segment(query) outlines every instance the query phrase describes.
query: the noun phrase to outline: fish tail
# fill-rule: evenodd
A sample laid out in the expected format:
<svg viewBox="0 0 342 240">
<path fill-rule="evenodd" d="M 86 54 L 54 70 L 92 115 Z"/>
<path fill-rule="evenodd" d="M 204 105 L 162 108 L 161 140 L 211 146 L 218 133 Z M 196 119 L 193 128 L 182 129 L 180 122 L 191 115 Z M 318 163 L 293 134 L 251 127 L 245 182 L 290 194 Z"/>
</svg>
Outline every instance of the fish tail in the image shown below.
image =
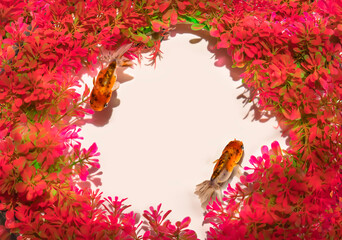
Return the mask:
<svg viewBox="0 0 342 240">
<path fill-rule="evenodd" d="M 130 44 L 125 44 L 119 47 L 115 52 L 115 53 L 114 57 L 117 58 L 121 58 L 124 54 L 125 53 L 132 47 L 133 43 L 128 43 Z"/>
<path fill-rule="evenodd" d="M 112 51 L 102 49 L 101 52 L 100 60 L 106 62 L 107 64 L 111 64 L 113 62 L 118 63 L 119 67 L 120 65 L 121 67 L 121 61 L 117 59 L 121 59 L 124 54 L 131 48 L 133 44 L 131 44 L 133 43 L 125 44 L 117 48 L 116 50 Z M 132 66 L 126 63 L 125 63 L 122 66 Z M 128 62 L 127 60 L 126 62 Z"/>
<path fill-rule="evenodd" d="M 128 59 L 124 59 L 122 58 L 123 54 L 129 50 L 133 44 L 132 43 L 121 46 L 117 49 L 116 54 L 116 58 L 113 60 L 116 61 L 118 66 L 121 67 L 131 67 L 133 66 L 133 62 L 132 61 Z"/>
<path fill-rule="evenodd" d="M 198 195 L 199 198 L 201 203 L 202 208 L 206 208 L 207 204 L 212 200 L 219 199 L 221 202 L 222 200 L 222 196 L 221 189 L 220 185 L 215 182 L 216 181 L 207 180 L 202 183 L 197 185 L 196 187 L 195 194 Z"/>
</svg>

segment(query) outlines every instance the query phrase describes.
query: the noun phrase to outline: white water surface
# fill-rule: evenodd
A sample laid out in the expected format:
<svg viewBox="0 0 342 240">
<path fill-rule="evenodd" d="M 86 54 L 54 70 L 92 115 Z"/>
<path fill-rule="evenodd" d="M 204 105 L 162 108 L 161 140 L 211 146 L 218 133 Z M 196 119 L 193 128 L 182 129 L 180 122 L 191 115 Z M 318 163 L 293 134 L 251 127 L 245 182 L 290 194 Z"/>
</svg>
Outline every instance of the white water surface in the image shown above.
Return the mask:
<svg viewBox="0 0 342 240">
<path fill-rule="evenodd" d="M 191 217 L 190 229 L 196 230 L 199 239 L 205 239 L 209 225 L 202 226 L 203 212 L 198 199 L 194 192 L 196 185 L 210 178 L 214 166 L 213 161 L 220 157 L 222 151 L 229 141 L 236 139 L 243 141 L 245 150 L 242 166 L 247 166 L 251 155 L 259 156 L 261 146 L 270 145 L 276 139 L 283 148 L 287 148 L 275 118 L 260 117 L 252 103 L 245 104 L 247 94 L 239 76 L 243 70 L 231 68 L 231 59 L 224 50 L 210 50 L 216 41 L 202 32 L 192 32 L 187 28 L 182 26 L 172 33 L 168 40 L 162 42 L 163 59 L 157 61 L 156 68 L 144 65 L 150 62 L 145 58 L 141 65 L 137 64 L 134 68 L 118 69 L 118 81 L 122 84 L 113 96 L 108 107 L 103 111 L 88 117 L 88 123 L 83 126 L 80 135 L 84 137 L 83 146 L 88 147 L 95 141 L 101 154 L 100 159 L 101 169 L 89 177 L 92 189 L 100 188 L 104 196 L 128 198 L 125 203 L 133 206 L 127 209 L 141 214 L 151 206 L 155 207 L 162 202 L 162 211 L 173 210 L 169 217 L 173 223 L 187 216 Z M 84 75 L 83 80 L 92 88 L 92 77 Z M 233 186 L 239 180 L 235 177 L 232 182 Z"/>
</svg>

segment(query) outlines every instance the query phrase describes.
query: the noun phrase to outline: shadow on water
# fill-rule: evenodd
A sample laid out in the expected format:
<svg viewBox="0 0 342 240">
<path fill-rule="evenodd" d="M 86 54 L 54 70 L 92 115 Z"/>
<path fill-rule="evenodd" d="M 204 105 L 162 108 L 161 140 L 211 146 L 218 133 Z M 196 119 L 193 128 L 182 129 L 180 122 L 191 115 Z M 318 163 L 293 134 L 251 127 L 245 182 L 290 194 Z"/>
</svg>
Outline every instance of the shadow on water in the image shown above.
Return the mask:
<svg viewBox="0 0 342 240">
<path fill-rule="evenodd" d="M 192 34 L 198 37 L 190 40 L 191 45 L 192 44 L 196 44 L 203 40 L 208 42 L 207 50 L 212 53 L 213 53 L 213 57 L 215 58 L 215 63 L 213 64 L 217 67 L 225 67 L 229 70 L 230 74 L 230 76 L 234 81 L 238 81 L 242 78 L 240 76 L 244 71 L 244 69 L 236 68 L 232 68 L 233 64 L 231 56 L 229 56 L 226 49 L 216 49 L 215 45 L 216 45 L 217 41 L 215 37 L 210 36 L 209 32 L 204 30 L 196 31 L 192 30 L 190 25 L 184 24 L 178 24 L 176 28 L 170 32 L 170 37 L 174 37 L 178 34 Z"/>
<path fill-rule="evenodd" d="M 120 104 L 120 100 L 118 97 L 118 91 L 114 91 L 110 100 L 107 107 L 101 111 L 99 112 L 95 112 L 92 116 L 92 118 L 87 120 L 87 123 L 89 123 L 99 127 L 102 127 L 109 123 L 109 120 L 113 117 L 114 109 L 118 107 Z M 123 84 L 133 79 L 132 75 L 127 74 L 124 72 L 126 68 L 121 68 L 121 67 L 117 69 L 117 81 L 121 84 Z M 88 109 L 89 108 L 91 106 L 87 105 Z"/>
<path fill-rule="evenodd" d="M 85 118 L 78 118 L 73 121 L 74 124 L 81 126 L 87 124 L 92 124 L 98 127 L 102 127 L 109 123 L 109 120 L 113 117 L 114 109 L 120 105 L 120 100 L 118 97 L 118 92 L 114 91 L 110 100 L 106 108 L 99 112 L 95 112 L 91 116 L 91 118 L 83 119 Z M 133 80 L 133 76 L 125 73 L 126 67 L 119 67 L 116 72 L 117 74 L 117 80 L 121 85 L 129 81 Z M 99 63 L 90 68 L 84 68 L 76 75 L 80 77 L 86 74 L 92 78 L 96 78 L 99 72 L 97 69 L 101 67 Z M 93 87 L 93 83 L 89 84 L 90 92 Z M 88 103 L 85 107 L 86 109 L 90 109 L 90 105 Z"/>
<path fill-rule="evenodd" d="M 102 177 L 103 173 L 102 171 L 97 171 L 100 170 L 94 167 L 92 167 L 88 169 L 89 174 L 86 181 L 82 181 L 79 179 L 75 180 L 75 182 L 80 188 L 84 189 L 91 188 L 93 184 L 96 188 L 102 186 L 101 175 Z"/>
<path fill-rule="evenodd" d="M 170 31 L 170 36 L 173 37 L 177 36 L 177 34 L 192 34 L 198 36 L 190 40 L 190 44 L 196 44 L 203 40 L 208 42 L 207 50 L 212 53 L 215 60 L 214 66 L 219 67 L 223 67 L 228 68 L 231 79 L 235 81 L 243 80 L 241 76 L 244 72 L 246 68 L 237 68 L 233 67 L 233 63 L 232 58 L 228 53 L 226 49 L 217 49 L 215 46 L 217 42 L 217 39 L 211 36 L 208 31 L 204 30 L 196 31 L 192 30 L 190 24 L 178 24 L 175 29 Z M 243 107 L 248 109 L 244 119 L 246 119 L 250 116 L 252 117 L 252 121 L 256 121 L 264 123 L 275 117 L 278 123 L 281 120 L 278 115 L 272 112 L 263 110 L 261 106 L 258 103 L 258 97 L 254 97 L 257 95 L 256 90 L 248 88 L 245 84 L 241 82 L 241 85 L 236 89 L 242 89 L 242 93 L 237 96 L 238 101 L 242 99 Z M 286 138 L 286 142 L 288 145 L 289 138 L 288 129 L 284 128 L 280 128 L 280 130 L 282 137 Z"/>
</svg>

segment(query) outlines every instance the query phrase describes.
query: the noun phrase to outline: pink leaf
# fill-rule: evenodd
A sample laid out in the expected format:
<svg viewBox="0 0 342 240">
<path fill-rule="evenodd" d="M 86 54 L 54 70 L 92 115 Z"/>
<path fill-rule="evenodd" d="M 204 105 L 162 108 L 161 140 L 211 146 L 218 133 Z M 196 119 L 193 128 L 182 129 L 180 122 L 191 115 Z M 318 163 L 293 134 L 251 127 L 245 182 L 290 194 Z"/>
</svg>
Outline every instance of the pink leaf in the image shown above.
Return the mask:
<svg viewBox="0 0 342 240">
<path fill-rule="evenodd" d="M 271 147 L 274 153 L 274 154 L 279 155 L 277 154 L 281 154 L 281 149 L 279 143 L 277 141 L 273 141 L 275 142 L 272 142 Z"/>
<path fill-rule="evenodd" d="M 79 172 L 79 176 L 82 181 L 86 181 L 87 179 L 88 174 L 89 176 L 88 168 L 87 166 L 83 166 L 80 173 Z"/>
<path fill-rule="evenodd" d="M 269 154 L 269 151 L 267 146 L 265 145 L 261 147 L 261 152 L 264 156 L 264 154 L 267 155 Z"/>
<path fill-rule="evenodd" d="M 82 98 L 85 98 L 87 95 L 88 97 L 88 95 L 90 91 L 90 90 L 87 84 L 85 84 L 85 88 L 83 94 L 82 93 Z"/>
<path fill-rule="evenodd" d="M 89 147 L 88 152 L 89 154 L 93 156 L 98 156 L 96 153 L 98 149 L 97 145 L 95 142 Z"/>
</svg>

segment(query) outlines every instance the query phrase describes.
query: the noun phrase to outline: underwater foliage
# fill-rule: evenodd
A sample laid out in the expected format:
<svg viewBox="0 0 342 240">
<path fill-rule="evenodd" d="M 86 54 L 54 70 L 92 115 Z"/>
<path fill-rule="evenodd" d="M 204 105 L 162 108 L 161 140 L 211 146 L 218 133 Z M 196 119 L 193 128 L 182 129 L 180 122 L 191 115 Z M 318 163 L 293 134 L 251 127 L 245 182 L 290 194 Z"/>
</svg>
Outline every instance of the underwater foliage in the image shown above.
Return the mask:
<svg viewBox="0 0 342 240">
<path fill-rule="evenodd" d="M 140 59 L 142 51 L 150 50 L 152 64 L 160 54 L 160 43 L 172 25 L 183 22 L 190 24 L 193 30 L 206 30 L 217 39 L 216 47 L 226 49 L 228 54 L 232 56 L 234 67 L 244 68 L 243 81 L 263 110 L 271 112 L 277 116 L 282 127 L 288 131 L 290 148 L 282 151 L 276 141 L 270 148 L 262 147 L 260 157 L 251 156 L 250 162 L 253 166 L 235 187 L 228 186 L 223 203 L 214 202 L 208 206 L 204 222 L 211 225 L 207 239 L 280 239 L 337 239 L 342 237 L 342 181 L 341 172 L 342 140 L 341 115 L 342 77 L 341 63 L 342 21 L 342 0 L 141 0 L 65 0 L 43 1 L 1 0 L 0 5 L 0 103 L 1 107 L 0 130 L 0 211 L 6 211 L 6 226 L 0 226 L 0 239 L 8 239 L 11 233 L 20 234 L 17 239 L 197 239 L 196 233 L 188 228 L 190 221 L 189 217 L 172 224 L 167 218 L 169 211 L 163 214 L 160 206 L 145 211 L 141 221 L 134 212 L 129 212 L 123 200 L 102 197 L 98 191 L 77 189 L 73 180 L 76 176 L 85 181 L 90 167 L 100 168 L 96 143 L 87 150 L 81 146 L 77 120 L 94 112 L 85 106 L 89 99 L 89 89 L 87 85 L 82 95 L 74 90 L 83 84 L 77 75 L 81 69 L 92 68 L 98 60 L 100 46 L 112 50 L 131 41 L 135 46 L 124 55 L 130 59 Z"/>
</svg>

